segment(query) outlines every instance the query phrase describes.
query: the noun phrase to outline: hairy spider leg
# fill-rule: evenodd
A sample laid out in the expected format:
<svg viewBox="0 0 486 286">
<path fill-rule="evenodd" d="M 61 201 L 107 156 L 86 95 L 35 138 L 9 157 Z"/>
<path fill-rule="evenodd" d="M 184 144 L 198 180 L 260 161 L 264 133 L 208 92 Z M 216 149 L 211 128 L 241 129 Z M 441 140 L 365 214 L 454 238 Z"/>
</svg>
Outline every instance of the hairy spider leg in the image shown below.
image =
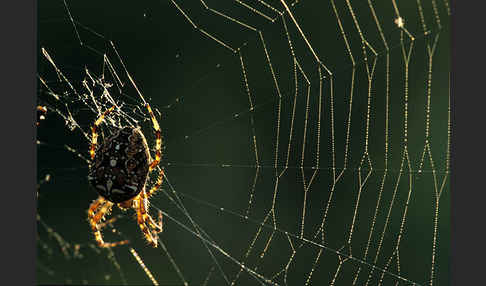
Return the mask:
<svg viewBox="0 0 486 286">
<path fill-rule="evenodd" d="M 100 230 L 108 226 L 109 225 L 111 225 L 117 221 L 120 217 L 121 216 L 115 216 L 111 218 L 102 223 L 98 224 L 98 227 Z"/>
<path fill-rule="evenodd" d="M 155 148 L 156 152 L 155 157 L 149 167 L 149 172 L 156 168 L 160 162 L 162 154 L 161 153 L 162 140 L 161 137 L 161 130 L 158 121 L 157 121 L 149 104 L 145 103 L 152 122 L 155 132 L 156 140 L 156 144 Z M 164 170 L 161 168 L 156 184 L 146 193 L 141 194 L 141 201 L 140 205 L 147 206 L 147 200 L 159 189 L 163 182 Z M 154 234 L 162 232 L 163 228 L 162 215 L 161 211 L 159 211 L 159 220 L 157 224 L 150 215 L 146 214 L 148 218 L 148 222 L 151 227 L 154 228 Z"/>
<path fill-rule="evenodd" d="M 146 106 L 152 121 L 154 130 L 155 130 L 156 142 L 156 148 L 155 146 L 156 152 L 155 157 L 149 167 L 149 172 L 153 170 L 159 163 L 161 159 L 162 154 L 161 153 L 162 140 L 161 137 L 161 130 L 158 122 L 155 117 L 149 104 L 147 103 L 144 105 Z"/>
<path fill-rule="evenodd" d="M 157 227 L 155 231 L 157 232 L 155 233 L 159 233 L 163 231 L 163 219 L 162 221 L 163 217 L 162 212 L 163 211 L 159 210 L 158 215 L 158 222 Z"/>
<path fill-rule="evenodd" d="M 89 208 L 88 211 L 88 218 L 90 221 L 94 219 L 95 214 L 99 207 L 105 200 L 100 195 L 96 200 L 91 203 Z"/>
<path fill-rule="evenodd" d="M 104 242 L 100 230 L 99 223 L 106 214 L 112 209 L 113 203 L 105 200 L 101 196 L 91 204 L 88 210 L 88 217 L 90 224 L 95 236 L 95 239 L 99 247 L 108 248 L 126 244 L 130 242 L 127 240 L 120 241 L 111 243 L 109 242 Z"/>
<path fill-rule="evenodd" d="M 115 106 L 112 106 L 112 107 L 105 111 L 95 122 L 92 128 L 91 127 L 92 133 L 92 140 L 91 144 L 90 153 L 91 159 L 94 159 L 96 146 L 97 144 L 97 140 L 98 136 L 97 132 L 97 128 L 102 122 L 105 116 L 106 116 L 114 110 Z"/>
<path fill-rule="evenodd" d="M 162 168 L 159 173 L 159 175 L 157 181 L 153 187 L 147 192 L 147 199 L 149 199 L 160 187 L 163 181 L 164 171 Z"/>
<path fill-rule="evenodd" d="M 149 225 L 153 228 L 153 232 L 154 236 L 155 236 L 159 235 L 157 234 L 163 231 L 162 213 L 159 209 L 158 218 L 158 222 L 154 222 L 156 221 L 149 215 L 148 216 L 148 221 Z"/>
<path fill-rule="evenodd" d="M 137 216 L 137 221 L 142 232 L 143 232 L 146 239 L 153 247 L 157 247 L 158 242 L 157 239 L 158 237 L 151 232 L 147 226 L 147 223 L 153 227 L 154 225 L 153 220 L 147 212 L 146 203 L 147 205 L 147 200 L 146 195 L 143 190 L 138 196 L 138 197 L 135 201 L 134 207 L 136 208 Z"/>
<path fill-rule="evenodd" d="M 153 187 L 147 192 L 146 197 L 147 200 L 159 189 L 163 181 L 164 171 L 165 170 L 161 169 L 158 177 L 157 181 Z M 158 223 L 155 222 L 152 217 L 148 216 L 150 217 L 150 222 L 149 220 L 150 225 L 154 228 L 155 233 L 159 233 L 163 231 L 162 211 L 161 213 L 160 209 L 159 212 Z"/>
</svg>

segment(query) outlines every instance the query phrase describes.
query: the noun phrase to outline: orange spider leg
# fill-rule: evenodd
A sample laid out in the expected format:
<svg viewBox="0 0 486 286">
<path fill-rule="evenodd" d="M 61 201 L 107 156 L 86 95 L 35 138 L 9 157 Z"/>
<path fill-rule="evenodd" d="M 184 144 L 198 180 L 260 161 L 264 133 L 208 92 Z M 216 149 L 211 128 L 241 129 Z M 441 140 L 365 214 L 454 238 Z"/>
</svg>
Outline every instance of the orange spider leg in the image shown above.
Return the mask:
<svg viewBox="0 0 486 286">
<path fill-rule="evenodd" d="M 144 221 L 147 221 L 148 216 L 148 222 L 151 227 L 154 228 L 154 234 L 162 232 L 163 228 L 162 218 L 162 214 L 159 210 L 159 221 L 160 222 L 156 223 L 151 216 L 147 214 L 145 207 L 148 199 L 157 191 L 163 182 L 164 171 L 165 170 L 161 169 L 158 179 L 155 185 L 149 190 L 147 194 L 143 191 L 140 195 L 140 207 L 142 211 L 146 216 L 142 214 L 142 218 L 145 217 Z M 161 149 L 162 143 L 161 132 L 159 124 L 154 115 L 150 106 L 147 102 L 145 105 L 151 118 L 152 123 L 155 131 L 156 141 L 155 152 L 156 150 L 155 158 L 149 166 L 149 172 L 156 168 L 160 162 L 162 154 Z M 147 232 L 144 232 L 146 235 L 147 237 Z"/>
<path fill-rule="evenodd" d="M 161 233 L 163 230 L 162 213 L 160 210 L 158 214 L 158 222 L 156 222 L 149 214 L 147 220 L 148 225 L 152 228 L 152 237 L 157 239 L 158 237 L 158 233 Z"/>
<path fill-rule="evenodd" d="M 111 225 L 117 221 L 120 217 L 121 216 L 116 216 L 114 217 L 113 217 L 109 219 L 102 223 L 98 224 L 98 228 L 101 229 L 105 228 L 106 226 Z"/>
<path fill-rule="evenodd" d="M 149 215 L 148 216 L 148 222 L 149 224 L 153 229 L 154 236 L 163 231 L 162 213 L 160 210 L 158 214 L 158 222 L 154 222 L 156 221 Z"/>
<path fill-rule="evenodd" d="M 112 243 L 104 242 L 100 231 L 100 227 L 99 223 L 106 214 L 112 209 L 113 203 L 105 200 L 101 196 L 91 204 L 88 213 L 88 217 L 91 227 L 94 232 L 95 238 L 98 245 L 103 248 L 113 247 L 121 245 L 127 244 L 130 242 L 127 240 Z"/>
<path fill-rule="evenodd" d="M 147 193 L 147 199 L 148 199 L 159 189 L 162 184 L 164 175 L 164 171 L 165 170 L 161 169 L 156 183 L 155 184 Z"/>
<path fill-rule="evenodd" d="M 95 153 L 95 147 L 96 149 L 98 135 L 96 130 L 97 128 L 102 122 L 105 116 L 112 112 L 114 110 L 115 106 L 112 106 L 112 107 L 105 111 L 95 122 L 92 128 L 91 127 L 92 133 L 92 140 L 91 144 L 90 153 L 91 159 L 94 159 Z"/>
<path fill-rule="evenodd" d="M 147 201 L 160 187 L 163 181 L 164 171 L 165 170 L 161 169 L 156 183 L 155 184 L 148 192 L 146 196 Z M 152 217 L 149 216 L 150 220 L 149 222 L 151 226 L 155 229 L 156 233 L 159 233 L 163 231 L 162 211 L 159 211 L 159 216 L 158 223 L 155 222 Z"/>
<path fill-rule="evenodd" d="M 101 204 L 105 201 L 103 197 L 99 196 L 96 200 L 92 202 L 88 210 L 88 219 L 91 221 L 93 219 L 97 209 L 98 209 Z"/>
<path fill-rule="evenodd" d="M 158 222 L 156 230 L 158 234 L 159 233 L 163 231 L 163 219 L 162 221 L 163 217 L 162 212 L 163 211 L 159 210 L 158 215 Z"/>
<path fill-rule="evenodd" d="M 147 212 L 146 205 L 146 195 L 144 191 L 142 191 L 138 196 L 138 198 L 134 201 L 136 202 L 135 206 L 137 214 L 137 221 L 141 230 L 144 234 L 146 239 L 153 247 L 157 247 L 157 243 L 158 243 L 156 235 L 154 235 L 154 233 L 150 231 L 146 224 L 148 222 L 150 225 L 155 224 L 152 219 Z"/>
<path fill-rule="evenodd" d="M 156 142 L 156 151 L 155 158 L 152 162 L 149 167 L 149 172 L 153 170 L 159 163 L 162 155 L 161 152 L 162 141 L 161 136 L 161 132 L 159 124 L 155 117 L 149 104 L 147 103 L 146 102 L 146 106 L 152 121 L 154 130 L 155 130 Z"/>
</svg>

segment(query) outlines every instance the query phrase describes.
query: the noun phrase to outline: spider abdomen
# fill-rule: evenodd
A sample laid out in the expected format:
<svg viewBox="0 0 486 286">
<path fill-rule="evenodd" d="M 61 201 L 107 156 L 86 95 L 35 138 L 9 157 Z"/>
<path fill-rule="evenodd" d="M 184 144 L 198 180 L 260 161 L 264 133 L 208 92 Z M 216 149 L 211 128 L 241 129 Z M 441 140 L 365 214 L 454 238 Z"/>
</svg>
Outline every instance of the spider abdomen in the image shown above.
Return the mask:
<svg viewBox="0 0 486 286">
<path fill-rule="evenodd" d="M 145 186 L 149 170 L 149 165 L 151 160 L 148 146 L 145 138 L 140 128 L 124 127 L 97 147 L 90 169 L 88 178 L 90 182 L 102 197 L 114 203 L 120 203 L 128 200 L 139 194 Z"/>
</svg>

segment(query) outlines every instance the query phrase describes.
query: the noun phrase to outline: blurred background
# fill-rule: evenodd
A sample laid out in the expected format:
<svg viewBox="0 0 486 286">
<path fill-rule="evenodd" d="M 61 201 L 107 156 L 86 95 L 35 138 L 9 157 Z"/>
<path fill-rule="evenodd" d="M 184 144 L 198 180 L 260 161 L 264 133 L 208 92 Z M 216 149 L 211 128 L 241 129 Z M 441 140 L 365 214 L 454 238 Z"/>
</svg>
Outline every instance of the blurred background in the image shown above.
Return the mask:
<svg viewBox="0 0 486 286">
<path fill-rule="evenodd" d="M 38 3 L 38 104 L 49 108 L 38 128 L 38 226 L 37 275 L 39 284 L 136 285 L 152 283 L 130 251 L 134 248 L 159 284 L 164 285 L 268 285 L 332 284 L 337 285 L 449 285 L 450 197 L 448 161 L 450 45 L 448 1 L 367 1 L 286 1 L 293 18 L 280 1 L 163 1 L 145 3 L 110 1 L 42 1 Z M 93 88 L 93 97 L 88 96 L 82 81 L 110 84 L 106 91 L 123 110 L 110 117 L 119 125 L 140 124 L 152 149 L 155 142 L 152 127 L 143 107 L 143 99 L 150 103 L 163 130 L 163 166 L 166 176 L 160 191 L 150 200 L 152 216 L 158 208 L 164 212 L 164 232 L 159 235 L 162 245 L 155 249 L 146 244 L 132 212 L 123 213 L 115 208 L 110 216 L 121 217 L 102 233 L 107 242 L 128 238 L 132 244 L 111 249 L 98 249 L 87 221 L 87 208 L 98 195 L 87 182 L 90 126 L 100 114 L 95 107 L 105 110 L 111 106 L 102 88 Z M 113 122 L 106 121 L 101 133 L 105 135 L 113 133 Z M 126 73 L 130 74 L 144 98 L 139 96 Z M 405 26 L 399 27 L 395 21 L 401 16 Z"/>
</svg>

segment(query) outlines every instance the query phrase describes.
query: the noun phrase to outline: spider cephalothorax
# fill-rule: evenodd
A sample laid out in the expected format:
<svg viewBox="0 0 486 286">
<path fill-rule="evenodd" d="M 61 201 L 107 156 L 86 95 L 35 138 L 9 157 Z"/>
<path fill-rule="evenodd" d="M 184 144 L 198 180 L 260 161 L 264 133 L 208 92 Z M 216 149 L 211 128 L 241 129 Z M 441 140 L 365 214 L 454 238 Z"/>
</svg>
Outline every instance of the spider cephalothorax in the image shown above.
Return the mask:
<svg viewBox="0 0 486 286">
<path fill-rule="evenodd" d="M 162 231 L 162 216 L 160 211 L 158 223 L 148 214 L 148 199 L 162 185 L 163 171 L 161 170 L 156 184 L 147 190 L 147 179 L 150 172 L 156 168 L 161 158 L 161 133 L 159 125 L 149 105 L 146 104 L 155 132 L 156 137 L 155 158 L 151 158 L 148 145 L 140 127 L 127 127 L 119 128 L 113 135 L 106 138 L 103 143 L 97 146 L 97 128 L 103 121 L 104 117 L 113 111 L 114 107 L 107 110 L 96 120 L 92 128 L 92 142 L 90 152 L 91 161 L 88 179 L 100 196 L 90 206 L 88 213 L 88 218 L 97 242 L 100 247 L 110 247 L 127 244 L 127 240 L 112 243 L 104 242 L 100 230 L 100 222 L 110 211 L 114 203 L 122 209 L 134 208 L 137 214 L 137 221 L 146 239 L 152 246 L 157 247 L 157 234 Z"/>
</svg>

